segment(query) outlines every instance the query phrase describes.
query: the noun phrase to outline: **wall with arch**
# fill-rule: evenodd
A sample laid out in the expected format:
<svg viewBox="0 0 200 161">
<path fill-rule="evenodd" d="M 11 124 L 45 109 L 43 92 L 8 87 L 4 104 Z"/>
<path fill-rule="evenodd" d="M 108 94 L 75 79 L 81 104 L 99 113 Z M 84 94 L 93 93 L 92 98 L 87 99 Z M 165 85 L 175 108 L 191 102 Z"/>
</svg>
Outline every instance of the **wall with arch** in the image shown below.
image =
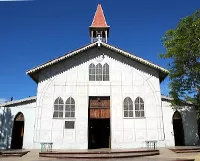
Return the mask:
<svg viewBox="0 0 200 161">
<path fill-rule="evenodd" d="M 174 112 L 166 98 L 161 100 L 159 77 L 157 72 L 145 66 L 104 48 L 95 48 L 87 51 L 44 70 L 40 74 L 40 79 L 37 90 L 37 102 L 30 102 L 14 104 L 7 107 L 0 107 L 0 149 L 10 148 L 12 133 L 12 128 L 14 119 L 18 112 L 22 112 L 25 118 L 25 122 L 23 144 L 23 148 L 32 149 L 40 149 L 40 142 L 49 142 L 53 143 L 53 149 L 88 149 L 88 116 L 89 96 L 110 96 L 110 110 L 111 132 L 111 148 L 115 149 L 126 148 L 135 148 L 146 147 L 146 141 L 157 141 L 157 147 L 174 146 L 174 142 L 172 118 Z M 196 145 L 198 141 L 197 125 L 195 108 L 191 106 L 187 106 L 180 111 L 183 122 L 185 145 Z M 103 65 L 107 63 L 109 66 L 109 81 L 89 81 L 89 66 L 92 62 L 94 65 L 101 64 Z M 63 112 L 63 118 L 54 118 L 55 108 L 54 103 L 57 98 L 63 99 L 63 109 L 67 104 L 71 108 L 75 106 L 75 112 L 69 117 L 64 117 L 66 111 Z M 139 97 L 143 100 L 144 110 L 144 117 L 136 117 L 135 112 L 135 100 Z M 127 96 L 132 102 L 132 115 L 125 117 L 124 100 Z M 74 121 L 74 127 L 67 129 L 65 127 L 65 121 Z M 73 98 L 75 103 L 65 103 L 69 98 Z"/>
<path fill-rule="evenodd" d="M 110 50 L 105 48 L 92 48 L 69 59 L 52 66 L 41 71 L 39 75 L 39 81 L 37 89 L 37 101 L 12 104 L 7 107 L 0 107 L 0 149 L 5 149 L 10 148 L 12 133 L 12 128 L 14 119 L 18 112 L 22 112 L 24 116 L 25 120 L 23 144 L 23 148 L 30 149 L 40 149 L 42 142 L 46 142 L 53 143 L 53 149 L 88 149 L 88 118 L 89 96 L 110 96 L 110 112 L 111 134 L 111 149 L 130 148 L 142 148 L 146 147 L 146 141 L 157 141 L 157 147 L 174 146 L 174 140 L 172 118 L 174 111 L 170 106 L 169 100 L 161 98 L 160 83 L 157 71 Z M 196 112 L 194 107 L 190 106 L 185 106 L 180 112 L 182 117 L 184 132 L 185 145 L 196 145 L 199 139 L 197 129 Z M 109 64 L 109 80 L 101 81 L 89 81 L 89 66 L 93 63 L 96 67 L 97 63 L 102 65 Z M 71 110 L 70 117 L 65 117 L 65 111 L 63 111 L 63 117 L 55 118 L 55 108 L 54 103 L 57 98 L 63 99 L 63 110 L 67 104 L 71 109 L 75 106 L 75 112 Z M 139 96 L 143 100 L 144 110 L 144 116 L 136 117 L 135 110 L 136 106 L 135 101 Z M 124 99 L 128 97 L 132 102 L 132 115 L 125 116 Z M 74 122 L 73 128 L 66 128 L 66 121 L 70 122 Z M 75 103 L 65 103 L 69 98 L 73 98 Z"/>
<path fill-rule="evenodd" d="M 33 142 L 34 131 L 35 117 L 35 112 L 36 102 L 34 101 L 35 102 L 30 102 L 15 104 L 11 105 L 8 107 L 0 107 L 0 149 L 7 149 L 11 148 L 12 132 L 14 120 L 17 114 L 18 114 L 21 112 L 24 116 L 24 129 L 23 144 L 23 148 L 29 149 L 40 148 L 40 145 L 36 143 Z"/>
<path fill-rule="evenodd" d="M 37 93 L 37 98 L 36 121 L 34 140 L 36 142 L 53 142 L 53 148 L 58 149 L 88 149 L 88 104 L 89 96 L 110 96 L 110 108 L 111 114 L 110 118 L 111 124 L 111 148 L 125 148 L 146 147 L 146 141 L 153 140 L 164 140 L 161 104 L 160 84 L 157 71 L 112 51 L 105 48 L 94 48 L 77 55 L 69 59 L 52 66 L 40 72 Z M 70 97 L 73 97 L 75 101 L 75 118 L 67 118 L 57 119 L 53 118 L 53 105 L 56 98 L 60 97 L 64 100 Z M 130 118 L 124 118 L 123 103 L 124 98 L 129 97 L 134 101 L 139 96 L 144 100 L 145 117 L 137 118 L 134 116 Z M 109 81 L 89 81 L 89 66 L 92 62 L 95 65 L 100 64 L 104 65 L 106 62 L 109 66 Z M 75 129 L 65 129 L 64 127 L 65 121 L 69 121 L 71 120 L 75 121 Z"/>
<path fill-rule="evenodd" d="M 199 138 L 198 133 L 197 118 L 196 111 L 194 106 L 192 106 L 186 105 L 181 108 L 183 109 L 178 110 L 181 115 L 182 119 L 183 128 L 184 134 L 184 142 L 186 146 L 188 146 L 197 145 L 198 143 Z M 170 102 L 169 100 L 163 99 L 162 102 L 163 115 L 164 125 L 165 136 L 165 140 L 163 143 L 164 146 L 175 146 L 173 124 L 173 117 L 174 113 L 176 110 L 171 108 Z"/>
</svg>

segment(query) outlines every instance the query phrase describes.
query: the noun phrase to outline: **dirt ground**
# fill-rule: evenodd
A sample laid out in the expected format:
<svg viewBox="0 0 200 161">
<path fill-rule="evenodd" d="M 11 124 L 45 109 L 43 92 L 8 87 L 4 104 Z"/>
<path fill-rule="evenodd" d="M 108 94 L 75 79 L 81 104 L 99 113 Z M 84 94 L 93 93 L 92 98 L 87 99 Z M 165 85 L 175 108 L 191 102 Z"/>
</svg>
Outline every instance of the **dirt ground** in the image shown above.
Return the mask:
<svg viewBox="0 0 200 161">
<path fill-rule="evenodd" d="M 160 155 L 146 157 L 134 158 L 130 158 L 112 159 L 55 159 L 39 157 L 39 150 L 32 150 L 27 154 L 22 157 L 0 157 L 0 161 L 48 161 L 46 160 L 53 161 L 74 161 L 92 161 L 96 160 L 97 161 L 101 160 L 112 161 L 149 161 L 160 161 L 171 158 L 172 159 L 183 159 L 181 158 L 190 159 L 195 159 L 195 161 L 200 161 L 200 153 L 184 153 L 180 154 L 175 153 L 170 150 L 166 148 L 160 148 Z"/>
</svg>

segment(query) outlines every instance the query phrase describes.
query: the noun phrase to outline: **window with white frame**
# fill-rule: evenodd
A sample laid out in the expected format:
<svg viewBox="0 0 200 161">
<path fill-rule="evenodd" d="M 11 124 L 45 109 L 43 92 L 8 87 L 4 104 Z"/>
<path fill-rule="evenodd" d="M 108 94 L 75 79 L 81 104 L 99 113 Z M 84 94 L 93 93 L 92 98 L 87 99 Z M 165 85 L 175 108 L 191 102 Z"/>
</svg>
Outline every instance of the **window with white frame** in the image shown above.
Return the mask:
<svg viewBox="0 0 200 161">
<path fill-rule="evenodd" d="M 75 100 L 71 97 L 70 97 L 66 100 L 65 107 L 65 117 L 75 117 Z"/>
<path fill-rule="evenodd" d="M 89 65 L 89 81 L 109 81 L 109 65 L 106 63 L 102 66 L 99 62 L 96 66 L 92 63 Z"/>
<path fill-rule="evenodd" d="M 123 102 L 124 108 L 124 117 L 133 117 L 133 102 L 130 97 L 126 97 L 124 100 L 124 104 Z"/>
<path fill-rule="evenodd" d="M 109 81 L 109 65 L 107 63 L 103 65 L 103 81 Z"/>
<path fill-rule="evenodd" d="M 102 81 L 102 65 L 100 63 L 96 65 L 96 81 Z"/>
<path fill-rule="evenodd" d="M 93 63 L 89 65 L 89 81 L 95 81 L 95 73 L 96 73 L 95 69 L 95 65 Z"/>
<path fill-rule="evenodd" d="M 54 110 L 53 117 L 56 118 L 63 118 L 63 109 L 64 103 L 61 97 L 58 97 L 54 102 Z"/>
<path fill-rule="evenodd" d="M 135 117 L 144 117 L 145 116 L 144 111 L 144 102 L 142 98 L 141 97 L 137 97 L 135 100 Z"/>
</svg>

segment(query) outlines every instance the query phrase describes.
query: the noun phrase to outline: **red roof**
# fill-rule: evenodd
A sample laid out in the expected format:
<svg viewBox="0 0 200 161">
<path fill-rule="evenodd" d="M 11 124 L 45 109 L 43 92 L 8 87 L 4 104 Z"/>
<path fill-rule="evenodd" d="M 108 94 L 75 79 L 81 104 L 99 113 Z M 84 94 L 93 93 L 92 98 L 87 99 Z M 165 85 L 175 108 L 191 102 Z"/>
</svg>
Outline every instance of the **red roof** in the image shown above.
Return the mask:
<svg viewBox="0 0 200 161">
<path fill-rule="evenodd" d="M 93 20 L 91 27 L 108 27 L 106 21 L 106 20 L 104 16 L 103 10 L 100 4 L 98 4 L 96 12 L 94 17 Z"/>
</svg>

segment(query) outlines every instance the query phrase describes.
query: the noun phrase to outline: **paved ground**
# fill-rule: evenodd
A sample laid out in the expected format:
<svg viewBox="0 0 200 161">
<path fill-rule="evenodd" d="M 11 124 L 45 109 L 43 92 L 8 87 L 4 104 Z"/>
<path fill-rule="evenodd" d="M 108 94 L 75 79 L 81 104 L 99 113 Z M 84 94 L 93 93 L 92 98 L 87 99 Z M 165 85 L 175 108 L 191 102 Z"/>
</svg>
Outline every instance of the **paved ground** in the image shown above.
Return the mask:
<svg viewBox="0 0 200 161">
<path fill-rule="evenodd" d="M 160 155 L 154 156 L 144 157 L 138 158 L 134 158 L 116 159 L 105 159 L 103 160 L 110 161 L 116 161 L 114 160 L 121 161 L 141 161 L 148 158 L 149 161 L 161 161 L 165 159 L 166 158 L 175 158 L 179 159 L 184 158 L 191 159 L 195 159 L 195 161 L 200 161 L 200 153 L 188 153 L 178 154 L 173 152 L 168 149 L 164 148 L 160 148 Z M 39 150 L 33 150 L 29 152 L 29 153 L 22 157 L 12 157 L 0 158 L 0 161 L 49 161 L 59 161 L 58 159 L 42 158 L 38 156 Z M 92 161 L 95 159 L 60 159 L 60 161 Z M 102 159 L 100 159 L 95 160 L 98 161 Z"/>
</svg>

